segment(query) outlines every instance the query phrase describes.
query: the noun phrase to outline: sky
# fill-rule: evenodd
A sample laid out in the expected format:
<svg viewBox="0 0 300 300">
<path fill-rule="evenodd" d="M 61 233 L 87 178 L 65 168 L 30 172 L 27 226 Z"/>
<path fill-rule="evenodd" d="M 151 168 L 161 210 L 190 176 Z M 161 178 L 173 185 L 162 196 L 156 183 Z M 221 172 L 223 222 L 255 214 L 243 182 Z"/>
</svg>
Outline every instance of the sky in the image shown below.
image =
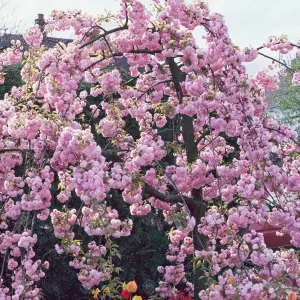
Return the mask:
<svg viewBox="0 0 300 300">
<path fill-rule="evenodd" d="M 252 46 L 256 47 L 262 45 L 269 35 L 276 35 L 287 34 L 291 41 L 296 42 L 300 39 L 300 20 L 299 16 L 300 8 L 300 0 L 207 0 L 207 1 L 212 12 L 217 12 L 224 16 L 231 37 L 234 43 L 242 48 Z M 22 27 L 25 28 L 34 23 L 38 13 L 42 13 L 46 16 L 53 10 L 81 9 L 89 13 L 96 14 L 104 13 L 106 9 L 115 13 L 119 7 L 119 0 L 1 0 L 8 3 L 8 4 L 0 13 L 12 15 L 16 20 L 22 20 Z M 266 59 L 261 57 L 254 63 L 247 68 L 249 75 L 254 74 L 258 69 L 265 68 L 270 62 Z M 146 4 L 151 3 L 151 0 L 141 0 Z M 200 31 L 196 39 L 201 40 L 201 35 Z M 276 59 L 278 54 L 272 53 Z M 265 49 L 263 53 L 270 54 Z M 193 0 L 185 0 L 189 3 Z"/>
</svg>

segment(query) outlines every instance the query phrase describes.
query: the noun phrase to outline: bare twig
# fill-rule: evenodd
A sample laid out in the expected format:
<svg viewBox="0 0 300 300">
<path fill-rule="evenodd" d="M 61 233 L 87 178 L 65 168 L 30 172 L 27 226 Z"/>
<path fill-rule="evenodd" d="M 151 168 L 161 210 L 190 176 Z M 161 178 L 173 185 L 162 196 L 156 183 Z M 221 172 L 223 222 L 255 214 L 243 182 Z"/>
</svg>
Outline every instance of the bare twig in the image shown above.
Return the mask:
<svg viewBox="0 0 300 300">
<path fill-rule="evenodd" d="M 166 80 L 159 82 L 155 84 L 149 88 L 138 97 L 137 100 L 141 99 L 144 95 L 148 93 L 151 89 L 160 84 L 171 82 L 173 81 L 171 80 Z"/>
<path fill-rule="evenodd" d="M 129 22 L 128 16 L 128 12 L 126 8 L 126 11 L 125 24 L 122 26 L 106 31 L 102 34 L 101 34 L 87 42 L 80 46 L 79 49 L 81 49 L 93 43 L 98 40 L 111 34 L 116 32 L 128 29 L 128 20 Z M 125 3 L 126 7 L 127 9 L 127 5 Z"/>
<path fill-rule="evenodd" d="M 276 62 L 285 67 L 289 70 L 293 72 L 294 74 L 295 72 L 295 70 L 294 70 L 288 66 L 284 63 L 272 57 L 267 55 L 260 52 L 258 52 L 258 54 L 269 59 L 271 59 L 271 60 Z"/>
</svg>

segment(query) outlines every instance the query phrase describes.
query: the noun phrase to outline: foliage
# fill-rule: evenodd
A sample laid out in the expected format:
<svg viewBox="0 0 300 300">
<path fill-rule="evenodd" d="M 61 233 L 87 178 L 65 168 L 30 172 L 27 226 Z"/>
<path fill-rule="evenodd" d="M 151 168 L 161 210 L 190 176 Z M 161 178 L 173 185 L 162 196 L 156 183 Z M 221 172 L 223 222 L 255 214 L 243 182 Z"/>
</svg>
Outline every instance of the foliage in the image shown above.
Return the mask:
<svg viewBox="0 0 300 300">
<path fill-rule="evenodd" d="M 287 75 L 283 79 L 283 87 L 278 90 L 274 95 L 274 98 L 276 105 L 283 115 L 280 118 L 281 122 L 294 126 L 298 132 L 300 114 L 299 116 L 300 104 L 300 90 L 299 86 L 292 83 L 294 73 L 287 69 Z M 295 58 L 297 59 L 292 60 L 291 67 L 295 72 L 300 72 L 300 58 Z"/>
<path fill-rule="evenodd" d="M 22 84 L 22 80 L 20 72 L 22 68 L 21 62 L 17 64 L 15 64 L 7 66 L 3 68 L 3 72 L 7 75 L 5 75 L 5 80 L 4 84 L 0 85 L 0 99 L 3 99 L 5 94 L 9 92 L 13 86 L 19 86 Z"/>
</svg>

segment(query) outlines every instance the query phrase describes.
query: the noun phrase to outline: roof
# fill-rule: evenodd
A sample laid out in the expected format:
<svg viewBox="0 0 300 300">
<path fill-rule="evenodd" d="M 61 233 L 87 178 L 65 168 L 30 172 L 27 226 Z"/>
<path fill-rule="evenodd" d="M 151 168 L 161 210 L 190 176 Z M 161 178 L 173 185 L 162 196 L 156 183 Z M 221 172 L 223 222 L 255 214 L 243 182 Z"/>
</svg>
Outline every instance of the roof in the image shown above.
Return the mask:
<svg viewBox="0 0 300 300">
<path fill-rule="evenodd" d="M 24 50 L 28 50 L 28 46 L 23 37 L 23 35 L 19 34 L 2 34 L 4 35 L 0 36 L 0 51 L 1 51 L 7 48 L 11 47 L 11 40 L 20 40 L 21 43 L 24 48 Z M 72 42 L 72 39 L 67 39 L 52 37 L 44 37 L 42 43 L 42 45 L 46 46 L 48 48 L 52 48 L 59 42 L 66 44 Z"/>
<path fill-rule="evenodd" d="M 22 34 L 4 34 L 0 36 L 0 52 L 7 48 L 11 47 L 11 41 L 14 40 L 20 40 L 21 44 L 26 52 L 26 49 L 27 51 L 29 47 L 25 41 Z M 43 38 L 42 45 L 46 46 L 48 48 L 53 48 L 56 44 L 60 42 L 66 44 L 66 45 L 74 40 L 68 39 L 52 37 L 47 37 L 47 36 Z M 116 59 L 121 67 L 127 72 L 129 72 L 129 64 L 127 63 L 127 59 L 124 57 Z"/>
</svg>

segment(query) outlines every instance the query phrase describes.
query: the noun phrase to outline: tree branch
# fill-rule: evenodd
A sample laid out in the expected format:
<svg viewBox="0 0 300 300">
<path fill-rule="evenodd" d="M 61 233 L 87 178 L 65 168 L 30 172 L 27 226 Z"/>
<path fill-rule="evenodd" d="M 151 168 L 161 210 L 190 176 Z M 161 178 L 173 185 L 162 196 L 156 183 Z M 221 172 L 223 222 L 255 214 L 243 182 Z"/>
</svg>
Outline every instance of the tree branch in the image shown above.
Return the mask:
<svg viewBox="0 0 300 300">
<path fill-rule="evenodd" d="M 269 130 L 272 131 L 279 132 L 277 133 L 284 135 L 282 136 L 288 137 L 286 138 L 292 141 L 298 146 L 300 146 L 300 145 L 294 138 L 290 137 L 289 137 L 283 132 L 278 129 L 272 128 L 266 127 L 268 126 L 263 126 L 264 128 Z"/>
<path fill-rule="evenodd" d="M 187 155 L 187 159 L 188 163 L 192 163 L 196 159 L 197 155 L 197 146 L 194 137 L 194 135 L 193 118 L 187 115 L 183 114 L 181 116 L 181 122 L 185 147 Z M 168 57 L 167 62 L 169 66 L 176 92 L 179 102 L 181 105 L 183 99 L 183 95 L 182 90 L 180 84 L 182 75 L 183 75 L 180 69 L 172 57 Z"/>
<path fill-rule="evenodd" d="M 122 161 L 120 156 L 116 151 L 112 150 L 104 150 L 103 149 L 102 154 L 106 159 L 108 161 L 116 162 L 120 162 Z"/>
<path fill-rule="evenodd" d="M 110 34 L 120 31 L 128 29 L 128 23 L 129 19 L 128 18 L 128 13 L 126 8 L 126 15 L 125 24 L 123 26 L 119 27 L 106 31 L 102 34 L 101 34 L 87 42 L 80 46 L 79 49 L 81 49 L 87 46 L 100 39 L 109 35 Z M 125 3 L 126 7 L 127 9 L 127 5 Z"/>
<path fill-rule="evenodd" d="M 0 155 L 1 153 L 12 152 L 22 152 L 20 153 L 27 152 L 31 152 L 34 150 L 30 149 L 24 149 L 12 148 L 10 149 L 1 149 L 0 151 Z"/>
<path fill-rule="evenodd" d="M 264 57 L 271 59 L 271 60 L 276 62 L 285 67 L 294 73 L 295 73 L 295 70 L 294 70 L 282 62 L 272 57 L 267 55 L 260 52 L 258 52 L 258 54 Z"/>
<path fill-rule="evenodd" d="M 297 45 L 293 43 L 290 43 L 290 45 L 299 49 L 300 47 L 300 46 Z M 258 51 L 265 48 L 265 46 L 259 46 L 261 47 L 257 47 L 256 50 Z M 280 44 L 280 42 L 279 42 L 275 44 Z"/>
<path fill-rule="evenodd" d="M 153 186 L 146 183 L 145 182 L 144 188 L 145 186 L 145 192 L 146 192 L 153 197 L 154 197 L 164 202 L 172 203 L 174 204 L 179 203 L 183 203 L 182 197 L 188 206 L 193 205 L 193 201 L 191 198 L 181 195 L 165 194 L 160 192 L 155 188 Z"/>
<path fill-rule="evenodd" d="M 148 93 L 151 89 L 160 84 L 171 82 L 173 81 L 171 80 L 166 80 L 159 82 L 155 84 L 149 88 L 138 97 L 137 100 L 141 99 L 144 95 Z"/>
<path fill-rule="evenodd" d="M 107 59 L 118 57 L 123 57 L 124 53 L 120 52 L 116 52 L 118 53 L 113 53 L 109 56 L 107 57 L 103 57 L 100 59 L 94 62 L 89 66 L 82 70 L 82 72 L 83 72 L 89 69 L 99 63 Z M 132 50 L 126 53 L 139 54 L 155 54 L 163 52 L 160 50 L 152 50 L 142 49 L 138 49 L 136 50 Z"/>
</svg>

